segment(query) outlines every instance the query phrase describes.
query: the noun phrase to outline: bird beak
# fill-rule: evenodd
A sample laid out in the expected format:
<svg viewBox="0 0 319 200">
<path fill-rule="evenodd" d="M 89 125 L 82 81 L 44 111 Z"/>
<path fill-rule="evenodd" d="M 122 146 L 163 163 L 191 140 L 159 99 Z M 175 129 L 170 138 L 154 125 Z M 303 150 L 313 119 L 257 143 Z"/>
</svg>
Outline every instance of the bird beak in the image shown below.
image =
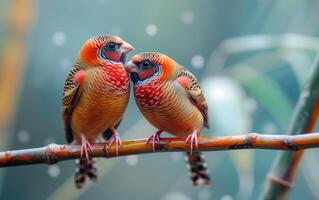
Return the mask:
<svg viewBox="0 0 319 200">
<path fill-rule="evenodd" d="M 126 42 L 125 42 L 121 45 L 120 49 L 121 53 L 125 53 L 125 54 L 135 49 L 134 48 L 134 47 L 128 43 Z"/>
<path fill-rule="evenodd" d="M 130 61 L 125 64 L 125 70 L 130 73 L 134 72 L 138 72 L 138 69 L 136 65 L 130 60 Z"/>
</svg>

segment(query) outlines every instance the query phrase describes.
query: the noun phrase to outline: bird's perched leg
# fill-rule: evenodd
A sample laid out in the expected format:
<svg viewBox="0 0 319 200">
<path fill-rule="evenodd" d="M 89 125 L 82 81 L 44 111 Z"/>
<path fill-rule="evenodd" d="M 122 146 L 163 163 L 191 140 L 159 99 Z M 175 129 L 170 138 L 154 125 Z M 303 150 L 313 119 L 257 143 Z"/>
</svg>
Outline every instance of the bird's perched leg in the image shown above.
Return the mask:
<svg viewBox="0 0 319 200">
<path fill-rule="evenodd" d="M 92 150 L 90 151 L 93 152 L 90 142 L 86 139 L 84 135 L 82 133 L 81 140 L 81 157 L 83 157 L 85 153 L 85 157 L 89 162 L 89 157 L 88 150 Z"/>
<path fill-rule="evenodd" d="M 162 130 L 158 130 L 158 131 L 149 137 L 146 143 L 146 144 L 150 144 L 148 143 L 152 142 L 153 152 L 155 152 L 155 143 L 160 143 L 160 135 L 163 131 Z"/>
<path fill-rule="evenodd" d="M 116 152 L 116 156 L 118 156 L 118 152 L 119 148 L 120 147 L 122 142 L 121 141 L 120 137 L 116 129 L 114 128 L 110 128 L 110 131 L 111 129 L 113 135 L 112 136 L 111 142 L 110 140 L 108 147 L 107 146 L 107 150 L 108 148 L 109 150 L 112 145 L 112 143 L 115 143 Z"/>
<path fill-rule="evenodd" d="M 197 150 L 198 148 L 198 139 L 197 132 L 195 129 L 192 134 L 191 134 L 186 138 L 185 145 L 189 142 L 190 142 L 190 151 L 191 149 L 190 153 L 192 156 L 193 149 L 193 145 L 194 143 Z"/>
</svg>

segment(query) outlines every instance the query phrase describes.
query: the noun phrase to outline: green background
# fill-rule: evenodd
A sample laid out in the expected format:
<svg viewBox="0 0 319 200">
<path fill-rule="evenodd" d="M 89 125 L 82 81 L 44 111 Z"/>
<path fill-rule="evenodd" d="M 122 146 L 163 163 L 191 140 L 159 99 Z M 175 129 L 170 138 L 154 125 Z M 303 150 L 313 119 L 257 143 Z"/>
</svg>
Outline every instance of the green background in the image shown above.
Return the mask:
<svg viewBox="0 0 319 200">
<path fill-rule="evenodd" d="M 42 0 L 36 2 L 33 25 L 27 41 L 27 60 L 18 102 L 17 112 L 10 129 L 10 145 L 7 149 L 18 149 L 42 146 L 52 142 L 65 143 L 60 111 L 64 80 L 83 42 L 94 35 L 109 34 L 117 34 L 135 47 L 135 51 L 128 56 L 145 51 L 159 51 L 168 55 L 192 71 L 201 81 L 210 108 L 211 129 L 205 131 L 205 136 L 243 134 L 251 132 L 274 134 L 281 134 L 285 132 L 301 89 L 307 78 L 319 48 L 318 30 L 319 2 L 314 0 L 302 1 L 294 0 L 270 1 L 240 0 L 236 1 L 226 0 L 173 0 L 152 1 L 148 0 L 125 1 L 97 0 Z M 189 180 L 182 153 L 162 153 L 98 160 L 99 182 L 94 185 L 90 184 L 82 191 L 76 190 L 73 184 L 74 161 L 65 161 L 52 166 L 38 165 L 3 169 L 0 199 L 124 199 L 198 200 L 219 199 L 223 200 L 240 199 L 256 199 L 262 189 L 266 175 L 277 152 L 267 150 L 242 150 L 230 152 L 206 152 L 205 154 L 212 178 L 212 186 L 208 188 L 193 189 Z M 319 161 L 316 150 L 308 150 L 303 160 L 290 199 L 319 199 Z M 155 131 L 142 117 L 137 108 L 132 97 L 119 131 L 124 139 L 147 137 Z M 7 27 L 5 14 L 0 14 L 0 46 L 4 42 L 7 32 Z M 11 1 L 0 0 L 0 12 L 5 13 Z"/>
</svg>

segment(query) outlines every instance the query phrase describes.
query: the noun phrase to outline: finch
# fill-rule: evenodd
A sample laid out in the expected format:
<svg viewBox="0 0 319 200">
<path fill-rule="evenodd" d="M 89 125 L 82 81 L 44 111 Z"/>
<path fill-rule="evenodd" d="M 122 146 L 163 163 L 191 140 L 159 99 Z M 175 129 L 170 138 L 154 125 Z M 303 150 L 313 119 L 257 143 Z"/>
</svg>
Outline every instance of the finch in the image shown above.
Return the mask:
<svg viewBox="0 0 319 200">
<path fill-rule="evenodd" d="M 81 144 L 81 159 L 76 161 L 77 165 L 75 176 L 75 184 L 77 188 L 82 188 L 85 182 L 86 175 L 91 181 L 96 182 L 97 178 L 97 170 L 95 166 L 95 162 L 88 154 L 88 150 L 92 151 L 91 146 L 101 136 L 106 139 L 111 139 L 108 148 L 115 143 L 117 153 L 121 141 L 119 135 L 116 129 L 120 123 L 129 101 L 129 78 L 124 66 L 126 54 L 134 48 L 118 36 L 110 35 L 104 35 L 91 38 L 84 43 L 79 52 L 78 56 L 65 81 L 62 104 L 62 116 L 64 124 L 65 139 L 69 143 Z"/>
<path fill-rule="evenodd" d="M 197 137 L 201 135 L 204 127 L 209 128 L 208 117 L 208 107 L 199 83 L 195 76 L 192 73 L 169 57 L 163 54 L 155 52 L 148 52 L 135 55 L 131 59 L 125 66 L 126 70 L 130 73 L 130 77 L 133 83 L 134 95 L 138 107 L 146 119 L 159 130 L 147 140 L 153 143 L 153 151 L 155 147 L 155 142 L 160 142 L 160 134 L 164 131 L 169 133 L 177 137 L 185 137 L 185 144 L 190 143 L 190 152 L 187 152 L 187 158 L 192 182 L 194 187 L 198 186 L 202 182 L 208 186 L 210 183 L 210 178 L 205 161 L 201 152 L 193 152 L 194 145 L 198 148 Z"/>
</svg>

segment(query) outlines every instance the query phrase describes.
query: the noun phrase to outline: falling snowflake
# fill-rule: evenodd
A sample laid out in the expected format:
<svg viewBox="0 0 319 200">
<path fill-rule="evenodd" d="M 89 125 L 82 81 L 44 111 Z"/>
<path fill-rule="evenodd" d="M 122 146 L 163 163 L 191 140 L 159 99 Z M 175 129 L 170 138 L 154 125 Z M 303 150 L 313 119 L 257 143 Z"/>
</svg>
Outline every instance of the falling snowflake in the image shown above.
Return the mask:
<svg viewBox="0 0 319 200">
<path fill-rule="evenodd" d="M 48 167 L 48 175 L 53 178 L 58 177 L 60 174 L 60 170 L 59 166 L 55 165 L 52 165 Z"/>
<path fill-rule="evenodd" d="M 138 156 L 134 155 L 130 155 L 132 156 L 127 156 L 125 160 L 128 165 L 133 166 L 137 165 L 138 163 Z"/>
<path fill-rule="evenodd" d="M 181 15 L 181 19 L 182 23 L 187 24 L 187 25 L 192 24 L 194 19 L 194 15 L 192 11 L 190 10 L 186 10 L 182 12 Z"/>
<path fill-rule="evenodd" d="M 223 195 L 221 198 L 221 200 L 233 200 L 232 196 L 228 195 Z"/>
<path fill-rule="evenodd" d="M 194 55 L 191 60 L 191 63 L 194 68 L 199 69 L 203 67 L 205 63 L 204 58 L 200 55 Z"/>
<path fill-rule="evenodd" d="M 60 46 L 64 45 L 66 41 L 66 37 L 64 33 L 60 31 L 56 31 L 58 32 L 53 33 L 52 37 L 52 41 L 54 45 L 59 46 Z"/>
<path fill-rule="evenodd" d="M 30 137 L 30 136 L 29 132 L 25 130 L 21 130 L 20 132 L 19 130 L 17 137 L 19 142 L 22 143 L 27 143 L 29 141 Z"/>
<path fill-rule="evenodd" d="M 157 33 L 158 29 L 156 25 L 154 24 L 151 24 L 147 25 L 146 29 L 146 33 L 150 36 L 155 36 Z"/>
<path fill-rule="evenodd" d="M 185 194 L 180 192 L 171 192 L 167 194 L 161 199 L 164 200 L 190 200 L 192 199 Z"/>
</svg>

